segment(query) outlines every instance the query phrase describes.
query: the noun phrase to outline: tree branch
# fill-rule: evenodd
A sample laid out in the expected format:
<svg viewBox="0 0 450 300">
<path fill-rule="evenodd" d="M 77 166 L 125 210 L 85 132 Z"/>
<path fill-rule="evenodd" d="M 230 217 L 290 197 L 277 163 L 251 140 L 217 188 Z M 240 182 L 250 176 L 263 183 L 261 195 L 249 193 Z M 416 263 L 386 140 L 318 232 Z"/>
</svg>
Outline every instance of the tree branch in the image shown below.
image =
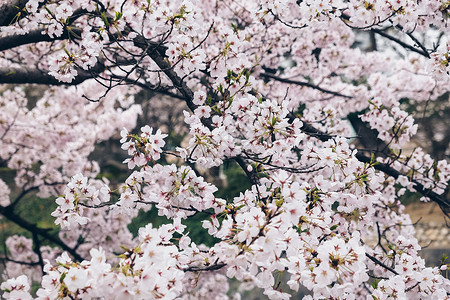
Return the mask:
<svg viewBox="0 0 450 300">
<path fill-rule="evenodd" d="M 0 26 L 7 26 L 13 23 L 13 21 L 18 13 L 22 11 L 28 1 L 29 0 L 15 0 L 17 1 L 12 1 L 1 6 L 0 9 Z"/>
<path fill-rule="evenodd" d="M 73 256 L 75 260 L 80 261 L 84 259 L 71 248 L 68 246 L 57 237 L 50 234 L 48 229 L 44 229 L 37 226 L 29 222 L 18 215 L 13 211 L 12 207 L 8 206 L 4 207 L 5 206 L 0 206 L 0 214 L 9 220 L 13 222 L 19 226 L 27 230 L 33 234 L 37 234 L 41 236 L 51 242 L 57 245 L 67 252 Z"/>
<path fill-rule="evenodd" d="M 41 42 L 49 42 L 57 40 L 62 40 L 68 38 L 67 31 L 64 31 L 62 35 L 58 37 L 51 37 L 46 34 L 44 30 L 33 30 L 26 34 L 22 35 L 13 35 L 7 36 L 0 38 L 0 51 L 8 50 L 19 46 Z"/>
<path fill-rule="evenodd" d="M 248 165 L 242 157 L 238 156 L 236 157 L 234 157 L 234 159 L 244 171 L 252 184 L 254 185 L 258 185 L 260 183 L 259 180 L 256 170 L 253 170 L 249 171 L 248 166 Z"/>
<path fill-rule="evenodd" d="M 414 183 L 414 189 L 418 192 L 424 196 L 429 198 L 438 204 L 443 212 L 448 218 L 450 215 L 450 202 L 448 198 L 449 193 L 447 188 L 445 193 L 440 195 L 436 193 L 430 189 L 424 187 L 424 185 L 419 182 L 415 180 L 411 180 L 412 183 Z M 390 176 L 396 179 L 401 175 L 405 175 L 391 167 L 389 164 L 379 163 L 373 166 L 377 170 L 381 171 Z M 372 159 L 359 152 L 356 154 L 356 158 L 361 162 L 370 163 L 371 160 Z"/>
<path fill-rule="evenodd" d="M 171 81 L 176 89 L 180 92 L 187 104 L 190 109 L 193 111 L 198 107 L 193 103 L 193 92 L 171 67 L 165 59 L 164 60 L 166 47 L 159 43 L 148 41 L 142 36 L 139 36 L 134 39 L 134 44 L 142 49 L 147 51 L 147 55 L 154 61 L 163 72 Z"/>
<path fill-rule="evenodd" d="M 430 58 L 430 56 L 428 52 L 423 50 L 423 48 L 419 49 L 416 48 L 404 42 L 399 39 L 392 36 L 379 29 L 372 28 L 371 31 L 380 35 L 398 44 L 404 48 L 420 54 L 428 58 Z M 410 37 L 412 36 L 410 35 L 409 35 Z M 421 45 L 420 42 L 419 45 Z"/>
<path fill-rule="evenodd" d="M 42 253 L 40 249 L 41 247 L 40 241 L 37 233 L 33 232 L 32 234 L 33 238 L 33 245 L 34 243 L 33 251 L 37 254 L 42 273 L 44 274 L 44 263 Z"/>
<path fill-rule="evenodd" d="M 77 70 L 78 74 L 72 82 L 68 83 L 59 81 L 54 77 L 42 71 L 37 69 L 23 68 L 0 68 L 0 84 L 28 84 L 26 83 L 35 84 L 62 85 L 76 85 L 81 83 L 88 79 L 93 78 L 92 74 L 83 70 Z M 93 70 L 94 70 L 98 67 L 94 67 Z"/>
<path fill-rule="evenodd" d="M 12 208 L 18 204 L 23 197 L 27 195 L 31 191 L 39 189 L 38 185 L 27 189 L 23 189 L 21 193 L 15 198 L 9 206 L 13 207 Z"/>
<path fill-rule="evenodd" d="M 450 216 L 450 201 L 448 198 L 450 194 L 448 187 L 444 194 L 439 195 L 430 189 L 425 188 L 423 184 L 415 180 L 410 181 L 415 184 L 414 187 L 419 193 L 437 203 L 440 207 L 444 214 L 448 217 Z M 303 121 L 303 125 L 301 128 L 301 130 L 309 135 L 317 138 L 322 141 L 326 141 L 333 138 L 334 136 L 324 133 L 317 129 L 313 126 Z M 373 167 L 377 170 L 384 172 L 384 173 L 397 179 L 401 175 L 405 175 L 393 168 L 388 164 L 380 163 L 376 163 Z M 365 163 L 371 163 L 371 158 L 366 156 L 359 151 L 355 156 L 358 160 Z M 296 116 L 290 115 L 290 120 Z"/>
<path fill-rule="evenodd" d="M 0 257 L 0 261 L 5 262 L 10 262 L 23 265 L 33 266 L 37 266 L 41 263 L 37 262 L 28 262 L 20 261 L 8 258 L 9 257 Z"/>
<path fill-rule="evenodd" d="M 341 18 L 347 26 L 348 26 L 353 29 L 357 29 L 361 30 L 370 28 L 370 31 L 378 34 L 398 44 L 404 48 L 420 54 L 428 58 L 430 58 L 430 56 L 428 52 L 422 44 L 410 33 L 406 33 L 411 39 L 417 43 L 417 45 L 422 49 L 418 49 L 404 42 L 399 39 L 392 36 L 388 34 L 383 30 L 377 29 L 378 28 L 373 28 L 373 26 L 382 23 L 387 20 L 396 13 L 397 13 L 397 11 L 389 17 L 381 21 L 382 22 L 372 24 L 372 25 L 361 28 L 350 26 L 346 21 L 350 21 L 350 16 L 346 14 L 341 14 Z M 401 26 L 397 25 L 396 28 L 401 30 L 402 32 L 403 28 Z"/>
<path fill-rule="evenodd" d="M 396 271 L 385 264 L 383 263 L 379 260 L 373 256 L 369 254 L 367 252 L 365 253 L 366 257 L 367 257 L 376 264 L 379 265 L 388 270 L 396 275 L 400 275 Z"/>
<path fill-rule="evenodd" d="M 224 263 L 215 263 L 215 264 L 207 266 L 202 267 L 196 266 L 192 266 L 184 268 L 183 269 L 184 272 L 194 272 L 207 271 L 211 271 L 220 269 L 227 265 Z"/>
<path fill-rule="evenodd" d="M 344 95 L 338 92 L 328 90 L 307 82 L 298 81 L 282 78 L 271 74 L 265 73 L 261 73 L 260 75 L 261 77 L 270 78 L 280 82 L 302 86 L 308 87 L 322 92 L 325 93 L 340 97 L 347 98 L 353 98 L 352 96 Z"/>
<path fill-rule="evenodd" d="M 347 115 L 347 118 L 350 122 L 354 130 L 357 134 L 358 139 L 364 148 L 371 151 L 375 151 L 385 157 L 389 155 L 388 151 L 388 146 L 385 142 L 378 138 L 378 133 L 376 130 L 369 128 L 367 123 L 362 121 L 358 114 L 360 113 L 351 113 Z"/>
<path fill-rule="evenodd" d="M 86 13 L 86 10 L 82 9 L 77 9 L 69 19 L 68 21 L 68 25 L 64 27 L 63 32 L 60 36 L 56 37 L 52 37 L 48 35 L 44 29 L 39 29 L 33 30 L 23 35 L 15 35 L 7 36 L 0 38 L 0 51 L 11 49 L 19 46 L 41 42 L 50 42 L 58 40 L 71 39 L 78 39 L 81 37 L 82 29 L 70 26 L 74 21 Z M 0 21 L 2 11 L 0 9 Z"/>
</svg>

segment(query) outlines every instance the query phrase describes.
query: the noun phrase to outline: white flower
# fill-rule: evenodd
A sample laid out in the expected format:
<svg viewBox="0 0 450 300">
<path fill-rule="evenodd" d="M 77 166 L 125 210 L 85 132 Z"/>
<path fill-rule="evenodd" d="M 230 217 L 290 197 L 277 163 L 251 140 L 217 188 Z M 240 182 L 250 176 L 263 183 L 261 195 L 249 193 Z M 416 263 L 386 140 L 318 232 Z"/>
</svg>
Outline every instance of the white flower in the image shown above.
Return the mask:
<svg viewBox="0 0 450 300">
<path fill-rule="evenodd" d="M 87 273 L 86 270 L 74 267 L 73 267 L 71 268 L 70 268 L 66 275 L 64 279 L 64 282 L 67 287 L 71 292 L 75 292 L 78 289 L 80 289 L 86 286 L 88 279 Z"/>
<path fill-rule="evenodd" d="M 194 114 L 198 117 L 201 118 L 206 118 L 210 117 L 211 108 L 209 106 L 203 105 L 204 106 L 200 106 L 194 110 Z"/>
<path fill-rule="evenodd" d="M 60 208 L 63 213 L 67 211 L 67 210 L 71 210 L 75 208 L 74 203 L 74 195 L 70 194 L 67 194 L 65 197 L 61 197 L 57 198 L 55 202 L 60 206 Z"/>
<path fill-rule="evenodd" d="M 10 204 L 9 193 L 10 195 L 10 189 L 2 179 L 0 179 L 0 205 L 2 206 L 6 206 Z"/>
</svg>

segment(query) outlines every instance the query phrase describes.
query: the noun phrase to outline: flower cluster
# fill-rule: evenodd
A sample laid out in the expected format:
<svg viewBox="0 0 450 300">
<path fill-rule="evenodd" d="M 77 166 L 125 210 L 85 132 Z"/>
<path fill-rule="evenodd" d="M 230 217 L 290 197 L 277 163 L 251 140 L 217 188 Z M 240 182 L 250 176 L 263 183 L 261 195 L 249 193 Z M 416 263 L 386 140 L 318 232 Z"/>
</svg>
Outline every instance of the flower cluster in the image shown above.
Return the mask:
<svg viewBox="0 0 450 300">
<path fill-rule="evenodd" d="M 123 127 L 130 129 L 134 127 L 138 115 L 141 111 L 141 107 L 135 104 L 131 105 L 123 101 L 115 101 L 124 98 L 129 88 L 117 89 L 115 94 L 104 103 L 87 103 L 83 101 L 82 94 L 92 97 L 103 92 L 93 88 L 92 82 L 86 82 L 76 88 L 53 87 L 39 92 L 35 106 L 27 101 L 25 91 L 19 88 L 4 91 L 0 100 L 0 133 L 1 137 L 0 158 L 6 162 L 8 167 L 18 170 L 15 177 L 15 182 L 18 187 L 26 189 L 33 187 L 39 187 L 40 195 L 44 197 L 61 194 L 62 190 L 56 189 L 63 183 L 69 181 L 70 177 L 78 173 L 95 177 L 99 171 L 98 164 L 87 158 L 93 149 L 93 145 L 99 140 L 107 140 Z M 40 89 L 33 88 L 36 92 Z"/>
<path fill-rule="evenodd" d="M 152 170 L 158 174 L 158 178 L 153 177 L 150 182 L 158 182 L 158 187 L 149 186 L 145 191 L 148 195 L 148 198 L 144 197 L 148 202 L 155 203 L 160 215 L 164 215 L 170 218 L 180 217 L 185 218 L 193 214 L 197 211 L 202 211 L 211 208 L 217 211 L 221 211 L 224 204 L 224 200 L 215 197 L 213 193 L 217 191 L 216 187 L 204 181 L 203 177 L 197 176 L 193 170 L 189 167 L 185 166 L 178 168 L 174 165 L 161 166 L 159 165 Z"/>
<path fill-rule="evenodd" d="M 21 299 L 26 300 L 33 299 L 30 293 L 30 284 L 28 279 L 26 275 L 21 275 L 16 278 L 9 279 L 1 284 L 0 289 L 3 293 L 3 297 L 6 299 Z"/>
<path fill-rule="evenodd" d="M 393 298 L 394 299 L 425 299 L 446 299 L 447 295 L 448 283 L 444 283 L 442 277 L 436 268 L 426 268 L 417 273 L 413 276 L 397 275 L 388 279 L 383 279 L 378 282 L 376 286 L 376 291 L 371 295 L 373 299 L 377 300 Z M 405 290 L 411 290 L 408 288 L 417 286 L 419 292 L 405 292 Z"/>
<path fill-rule="evenodd" d="M 450 41 L 447 41 L 446 46 L 442 51 L 431 54 L 432 55 L 432 59 L 430 63 L 431 65 L 431 72 L 437 80 L 441 79 L 446 80 L 450 74 Z"/>
<path fill-rule="evenodd" d="M 311 249 L 302 258 L 295 257 L 291 257 L 289 273 L 292 273 L 291 279 L 288 283 L 293 288 L 298 288 L 298 281 L 301 280 L 302 284 L 314 291 L 316 297 L 326 297 L 332 295 L 341 297 L 345 295 L 354 293 L 344 285 L 336 285 L 330 287 L 333 282 L 351 282 L 356 286 L 369 279 L 368 278 L 365 262 L 365 250 L 359 243 L 359 237 L 356 235 L 346 241 L 337 237 L 327 241 L 315 249 Z"/>
<path fill-rule="evenodd" d="M 59 52 L 49 65 L 49 74 L 53 76 L 57 79 L 63 82 L 70 83 L 78 74 L 77 68 L 81 68 L 87 70 L 92 67 L 94 67 L 97 62 L 97 58 L 100 54 L 104 43 L 108 40 L 108 36 L 104 34 L 99 34 L 90 32 L 91 27 L 87 26 L 83 31 L 83 39 L 81 45 L 68 44 L 64 52 Z"/>
<path fill-rule="evenodd" d="M 121 132 L 122 139 L 120 141 L 122 144 L 122 149 L 128 151 L 128 153 L 131 157 L 127 159 L 123 162 L 128 164 L 128 168 L 132 169 L 136 166 L 140 167 L 146 165 L 150 161 L 154 161 L 159 159 L 160 155 L 163 151 L 162 149 L 165 144 L 164 138 L 167 137 L 167 134 L 162 134 L 159 128 L 153 135 L 153 129 L 147 125 L 141 128 L 141 135 L 132 135 L 124 128 Z"/>
<path fill-rule="evenodd" d="M 204 70 L 206 67 L 205 60 L 206 56 L 203 49 L 196 49 L 188 36 L 182 36 L 174 42 L 169 45 L 167 52 L 168 57 L 170 62 L 174 65 L 176 70 L 183 74 L 188 74 L 196 70 Z"/>
<path fill-rule="evenodd" d="M 179 254 L 178 248 L 170 242 L 177 229 L 169 225 L 163 226 L 159 229 L 153 228 L 150 224 L 139 230 L 139 246 L 132 249 L 126 249 L 119 257 L 119 262 L 114 267 L 107 263 L 105 252 L 101 249 L 92 249 L 90 253 L 91 259 L 78 263 L 72 261 L 66 252 L 57 258 L 58 266 L 53 266 L 47 261 L 45 268 L 46 274 L 43 278 L 42 288 L 37 291 L 38 298 L 53 298 L 70 296 L 74 298 L 85 298 L 106 297 L 110 298 L 129 297 L 136 299 L 173 299 L 183 289 L 182 280 L 185 274 L 181 269 L 184 265 L 183 256 Z"/>
<path fill-rule="evenodd" d="M 417 131 L 417 124 L 414 124 L 414 119 L 406 112 L 401 110 L 398 106 L 388 107 L 383 106 L 381 101 L 375 99 L 371 101 L 368 112 L 361 116 L 361 119 L 369 123 L 370 127 L 378 131 L 378 138 L 386 143 L 391 149 L 399 149 L 403 147 Z"/>
<path fill-rule="evenodd" d="M 0 162 L 15 172 L 17 190 L 0 179 L 0 207 L 6 218 L 25 224 L 16 208 L 37 188 L 40 196 L 59 195 L 53 215 L 61 229 L 57 238 L 36 224 L 30 224 L 34 241 L 16 236 L 7 238 L 6 271 L 12 278 L 0 285 L 5 298 L 30 298 L 30 282 L 41 280 L 38 268 L 44 271 L 37 297 L 42 299 L 67 298 L 75 299 L 104 298 L 160 299 L 227 298 L 228 277 L 262 289 L 270 299 L 288 299 L 289 295 L 280 278 L 287 278 L 290 290 L 306 287 L 313 294 L 305 299 L 406 298 L 446 299 L 449 281 L 440 274 L 448 266 L 426 267 L 412 222 L 400 200 L 407 190 L 445 205 L 450 177 L 450 164 L 444 160 L 436 161 L 419 147 L 407 154 L 404 148 L 419 127 L 406 105 L 428 103 L 448 94 L 448 1 L 362 0 L 246 0 L 71 1 L 29 1 L 16 13 L 0 12 L 9 19 L 0 24 L 0 64 L 0 81 L 62 84 L 41 92 L 38 87 L 0 87 Z M 96 143 L 111 139 L 122 127 L 120 144 L 129 156 L 125 161 L 131 173 L 123 183 L 98 179 L 101 166 L 90 159 Z M 241 168 L 251 187 L 234 197 L 218 198 L 218 188 L 209 182 L 202 169 L 224 165 Z M 138 214 L 153 208 L 170 223 L 156 228 L 149 223 L 133 233 L 128 226 Z M 212 244 L 198 246 L 184 230 L 187 217 L 202 224 Z M 133 135 L 137 114 L 152 111 L 144 117 L 152 123 Z M 378 130 L 378 140 L 365 141 L 365 130 Z M 45 240 L 52 241 L 67 252 L 39 244 Z M 168 134 L 177 151 L 165 151 Z M 168 109 L 167 99 L 177 103 L 177 110 Z M 37 101 L 26 101 L 37 93 Z M 143 102 L 141 96 L 153 97 Z"/>
<path fill-rule="evenodd" d="M 409 155 L 399 155 L 400 159 L 392 164 L 399 170 L 406 173 L 409 176 L 399 176 L 398 180 L 401 185 L 411 191 L 415 191 L 413 180 L 418 183 L 422 184 L 426 188 L 428 188 L 439 194 L 443 194 L 447 186 L 447 183 L 450 178 L 448 172 L 450 169 L 450 164 L 445 160 L 434 161 L 430 155 L 425 153 L 423 149 L 418 147 Z M 379 161 L 390 163 L 393 159 L 387 158 Z"/>
<path fill-rule="evenodd" d="M 221 165 L 224 158 L 233 156 L 239 154 L 240 150 L 240 147 L 236 146 L 233 138 L 229 133 L 225 126 L 218 126 L 211 130 L 201 123 L 200 117 L 205 114 L 200 110 L 204 107 L 206 112 L 208 107 L 209 106 L 201 106 L 194 112 L 197 114 L 191 115 L 185 111 L 185 122 L 190 125 L 190 132 L 191 138 L 187 147 L 181 148 L 177 148 L 182 158 L 188 161 L 194 161 L 198 164 L 204 167 L 211 167 Z M 220 117 L 216 116 L 212 120 L 217 122 Z"/>
<path fill-rule="evenodd" d="M 236 128 L 237 133 L 242 134 L 241 138 L 242 150 L 251 155 L 255 155 L 259 159 L 263 159 L 270 160 L 273 164 L 277 165 L 287 157 L 290 157 L 291 150 L 298 145 L 304 136 L 300 129 L 303 123 L 296 118 L 293 122 L 289 122 L 287 109 L 283 104 L 279 104 L 274 101 L 260 101 L 254 96 L 249 95 L 246 97 L 237 97 L 234 99 L 230 109 L 234 116 L 238 121 Z M 253 126 L 245 126 L 249 124 Z"/>
<path fill-rule="evenodd" d="M 71 181 L 69 182 L 64 190 L 64 194 L 56 199 L 58 206 L 52 214 L 56 219 L 55 223 L 63 228 L 70 228 L 74 226 L 87 224 L 88 218 L 83 216 L 84 206 L 88 205 L 89 206 L 98 205 L 102 203 L 110 201 L 110 192 L 108 187 L 104 185 L 99 188 L 97 187 L 98 183 L 88 183 L 88 178 L 83 176 L 82 174 L 77 174 L 71 178 Z"/>
</svg>

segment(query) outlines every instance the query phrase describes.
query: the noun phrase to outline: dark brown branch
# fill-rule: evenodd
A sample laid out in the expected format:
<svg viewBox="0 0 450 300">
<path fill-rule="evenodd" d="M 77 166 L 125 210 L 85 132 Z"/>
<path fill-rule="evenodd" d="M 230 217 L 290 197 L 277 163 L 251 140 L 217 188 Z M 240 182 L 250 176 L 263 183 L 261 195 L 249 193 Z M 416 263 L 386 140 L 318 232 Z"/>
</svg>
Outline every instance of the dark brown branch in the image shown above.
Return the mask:
<svg viewBox="0 0 450 300">
<path fill-rule="evenodd" d="M 258 185 L 259 183 L 259 179 L 257 175 L 256 170 L 253 170 L 249 171 L 248 169 L 248 165 L 242 157 L 238 156 L 239 157 L 235 157 L 234 159 L 244 171 L 252 184 L 253 185 Z"/>
<path fill-rule="evenodd" d="M 36 226 L 36 225 L 29 222 L 18 215 L 14 211 L 12 207 L 8 206 L 4 207 L 5 206 L 0 206 L 0 214 L 4 216 L 7 219 L 13 222 L 19 226 L 25 229 L 34 234 L 38 234 L 47 240 L 57 245 L 67 252 L 73 256 L 75 260 L 80 261 L 84 259 L 71 248 L 68 246 L 57 237 L 50 234 L 48 229 L 44 229 Z"/>
<path fill-rule="evenodd" d="M 8 50 L 20 46 L 30 44 L 34 44 L 40 42 L 49 42 L 57 40 L 62 40 L 68 38 L 67 32 L 65 32 L 59 37 L 51 37 L 46 34 L 44 30 L 33 30 L 26 34 L 22 35 L 13 35 L 7 36 L 0 38 L 0 51 Z"/>
<path fill-rule="evenodd" d="M 373 256 L 369 254 L 366 251 L 366 257 L 367 257 L 376 264 L 381 266 L 387 270 L 388 270 L 396 275 L 400 275 L 396 271 L 385 264 Z"/>
<path fill-rule="evenodd" d="M 398 44 L 404 48 L 420 54 L 428 58 L 431 58 L 428 52 L 422 44 L 410 33 L 406 33 L 412 40 L 416 42 L 417 46 L 422 49 L 418 49 L 388 34 L 383 30 L 378 29 L 373 26 L 378 25 L 386 21 L 391 17 L 395 15 L 399 11 L 396 11 L 388 17 L 383 20 L 374 23 L 368 26 L 362 27 L 355 27 L 348 24 L 349 19 L 350 21 L 350 16 L 346 14 L 342 14 L 340 18 L 343 20 L 346 25 L 353 29 L 362 30 L 370 28 L 370 32 L 376 33 Z M 401 26 L 397 25 L 396 28 L 402 31 L 403 29 Z"/>
<path fill-rule="evenodd" d="M 80 39 L 82 30 L 79 28 L 69 26 L 77 19 L 86 13 L 86 11 L 82 9 L 77 9 L 69 19 L 68 22 L 68 26 L 65 27 L 62 34 L 57 37 L 50 37 L 44 29 L 39 29 L 33 30 L 23 35 L 15 35 L 7 36 L 0 38 L 0 51 L 11 49 L 20 46 L 30 44 L 34 44 L 40 42 L 50 42 L 58 40 L 73 39 Z M 1 19 L 1 10 L 0 12 L 0 21 Z"/>
<path fill-rule="evenodd" d="M 404 48 L 420 54 L 428 58 L 430 58 L 430 56 L 428 52 L 423 50 L 423 48 L 419 49 L 416 48 L 404 42 L 399 39 L 388 34 L 382 30 L 373 28 L 372 27 L 371 31 L 380 35 L 398 44 Z"/>
<path fill-rule="evenodd" d="M 271 74 L 265 73 L 261 73 L 260 75 L 261 77 L 270 78 L 280 82 L 308 87 L 322 92 L 325 93 L 340 97 L 347 98 L 352 98 L 354 97 L 348 95 L 344 95 L 338 92 L 328 90 L 307 82 L 297 81 L 279 77 Z"/>
<path fill-rule="evenodd" d="M 146 40 L 141 36 L 139 36 L 134 39 L 134 44 L 144 50 L 147 49 L 147 54 L 158 66 L 166 75 L 171 81 L 176 89 L 180 92 L 187 104 L 190 109 L 193 111 L 198 107 L 193 103 L 193 92 L 171 67 L 165 59 L 165 47 L 159 43 L 154 42 Z"/>
<path fill-rule="evenodd" d="M 37 254 L 42 273 L 44 273 L 44 263 L 42 254 L 41 249 L 40 251 L 41 246 L 38 234 L 34 232 L 32 234 L 33 238 L 33 242 L 34 246 L 33 247 L 33 251 Z"/>
<path fill-rule="evenodd" d="M 133 41 L 135 45 L 146 51 L 148 56 L 154 61 L 163 72 L 171 81 L 176 89 L 180 92 L 190 110 L 193 111 L 198 107 L 193 102 L 193 96 L 194 94 L 190 88 L 186 84 L 183 80 L 173 69 L 166 60 L 165 52 L 167 48 L 160 42 L 155 42 L 147 40 L 142 36 L 138 35 Z M 190 51 L 192 51 L 199 47 L 205 42 L 211 31 L 214 23 L 212 23 L 209 28 L 208 32 L 204 39 L 196 46 Z M 212 130 L 212 125 L 210 119 L 202 120 L 203 124 Z"/>
<path fill-rule="evenodd" d="M 383 251 L 387 256 L 388 253 L 384 247 L 383 248 L 382 241 L 381 242 L 382 235 L 380 229 L 379 222 L 376 222 L 377 230 L 378 240 L 377 244 Z"/>
<path fill-rule="evenodd" d="M 381 149 L 387 149 L 388 145 L 383 141 L 378 138 L 378 133 L 376 130 L 369 128 L 368 124 L 362 121 L 360 117 L 359 118 L 359 113 L 350 113 L 347 117 L 351 124 L 354 130 L 357 134 L 359 141 L 365 149 L 373 151 L 377 151 Z"/>
<path fill-rule="evenodd" d="M 304 132 L 310 136 L 316 137 L 322 141 L 326 141 L 335 137 L 337 137 L 335 135 L 331 135 L 323 132 L 319 130 L 310 124 L 306 122 L 302 121 L 303 124 L 301 128 L 300 129 Z M 294 116 L 290 116 L 290 121 L 292 121 L 292 117 Z"/>
<path fill-rule="evenodd" d="M 0 68 L 0 84 L 28 84 L 26 83 L 35 84 L 58 85 L 76 85 L 81 83 L 88 79 L 94 78 L 92 74 L 86 71 L 82 70 L 77 70 L 78 74 L 72 82 L 68 83 L 59 81 L 54 77 L 42 71 L 37 69 L 25 68 Z M 97 67 L 94 67 L 93 70 L 97 69 Z"/>
<path fill-rule="evenodd" d="M 410 291 L 416 287 L 421 283 L 419 282 L 416 283 L 410 287 L 406 289 L 405 288 L 405 292 L 409 292 Z"/>
<path fill-rule="evenodd" d="M 415 37 L 414 36 L 413 34 L 409 32 L 409 33 L 406 34 L 414 41 L 416 45 L 422 49 L 422 51 L 427 58 L 431 58 L 428 51 L 422 43 Z"/>
<path fill-rule="evenodd" d="M 0 261 L 5 262 L 11 262 L 17 264 L 31 266 L 35 266 L 39 265 L 39 262 L 27 262 L 15 260 L 8 257 L 0 257 Z"/>
<path fill-rule="evenodd" d="M 223 263 L 217 263 L 212 265 L 206 266 L 192 266 L 184 268 L 183 269 L 184 272 L 193 272 L 208 271 L 212 271 L 217 270 L 222 268 L 227 265 Z"/>
<path fill-rule="evenodd" d="M 286 26 L 295 29 L 302 29 L 306 27 L 307 27 L 307 25 L 297 26 L 296 26 L 284 21 L 276 14 L 270 9 L 268 11 L 271 13 L 274 18 Z"/>
<path fill-rule="evenodd" d="M 18 13 L 22 11 L 28 1 L 29 0 L 15 0 L 17 1 L 12 1 L 9 3 L 5 4 L 0 7 L 0 26 L 7 26 L 13 23 Z"/>
<path fill-rule="evenodd" d="M 21 199 L 29 193 L 30 192 L 39 189 L 38 185 L 27 189 L 23 189 L 22 191 L 10 205 L 12 207 L 13 207 L 19 203 Z"/>
</svg>

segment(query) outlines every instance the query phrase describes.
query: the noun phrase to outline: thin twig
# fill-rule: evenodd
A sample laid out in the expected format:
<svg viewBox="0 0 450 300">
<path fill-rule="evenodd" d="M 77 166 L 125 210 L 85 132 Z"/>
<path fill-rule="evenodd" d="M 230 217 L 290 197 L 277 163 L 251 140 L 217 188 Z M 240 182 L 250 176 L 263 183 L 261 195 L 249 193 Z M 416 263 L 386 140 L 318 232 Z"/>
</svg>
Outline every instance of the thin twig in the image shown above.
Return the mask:
<svg viewBox="0 0 450 300">
<path fill-rule="evenodd" d="M 353 98 L 353 96 L 345 95 L 338 92 L 328 90 L 307 82 L 297 81 L 279 77 L 271 74 L 266 73 L 262 73 L 259 75 L 266 78 L 270 78 L 280 82 L 302 86 L 308 87 L 316 90 L 336 96 L 351 99 L 349 98 Z"/>
<path fill-rule="evenodd" d="M 388 270 L 396 275 L 399 275 L 399 273 L 395 271 L 395 270 L 383 263 L 379 260 L 373 256 L 367 253 L 365 255 L 372 261 L 377 264 Z"/>
</svg>

